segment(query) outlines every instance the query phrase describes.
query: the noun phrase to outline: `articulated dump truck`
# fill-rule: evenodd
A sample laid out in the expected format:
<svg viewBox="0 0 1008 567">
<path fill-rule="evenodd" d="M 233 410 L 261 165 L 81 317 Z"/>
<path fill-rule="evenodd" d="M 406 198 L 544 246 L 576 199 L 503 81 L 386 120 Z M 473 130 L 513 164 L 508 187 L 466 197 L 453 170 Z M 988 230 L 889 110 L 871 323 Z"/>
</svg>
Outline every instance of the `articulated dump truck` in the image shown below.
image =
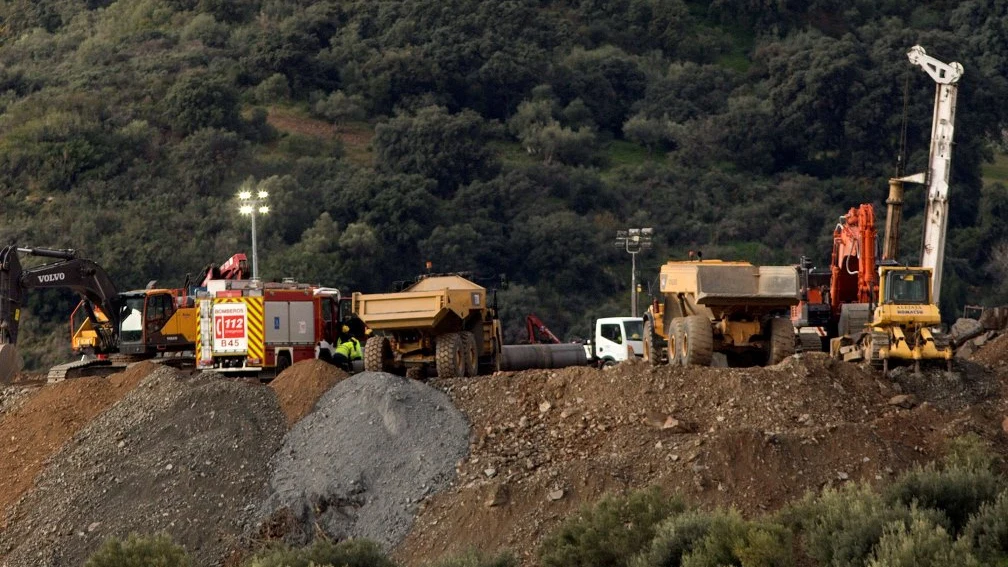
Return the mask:
<svg viewBox="0 0 1008 567">
<path fill-rule="evenodd" d="M 795 345 L 794 328 L 790 319 L 790 307 L 799 303 L 800 297 L 798 270 L 795 266 L 757 266 L 744 262 L 727 262 L 716 260 L 697 261 L 671 261 L 662 266 L 660 272 L 660 298 L 654 300 L 644 317 L 644 356 L 653 366 L 665 363 L 681 366 L 711 364 L 715 353 L 722 353 L 728 362 L 739 361 L 758 364 L 776 364 L 794 353 Z"/>
<path fill-rule="evenodd" d="M 365 342 L 363 357 L 365 370 L 390 372 L 415 378 L 425 378 L 433 367 L 438 376 L 444 378 L 474 376 L 499 370 L 501 361 L 502 330 L 495 307 L 487 305 L 487 290 L 459 275 L 435 275 L 423 277 L 401 292 L 378 294 L 353 293 L 353 311 L 375 334 Z"/>
</svg>

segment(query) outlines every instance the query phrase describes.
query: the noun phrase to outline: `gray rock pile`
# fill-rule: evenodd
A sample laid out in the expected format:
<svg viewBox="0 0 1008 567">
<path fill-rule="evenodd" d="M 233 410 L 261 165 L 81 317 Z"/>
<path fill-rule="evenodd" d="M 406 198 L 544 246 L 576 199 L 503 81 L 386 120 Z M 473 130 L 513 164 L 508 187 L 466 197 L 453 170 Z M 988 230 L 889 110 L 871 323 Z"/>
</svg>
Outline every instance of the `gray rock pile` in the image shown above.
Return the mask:
<svg viewBox="0 0 1008 567">
<path fill-rule="evenodd" d="M 384 373 L 364 372 L 337 384 L 318 401 L 313 412 L 293 426 L 271 463 L 270 493 L 262 509 L 263 537 L 281 538 L 292 544 L 306 544 L 320 534 L 333 539 L 360 537 L 371 539 L 391 548 L 406 536 L 418 507 L 426 497 L 449 486 L 456 475 L 456 464 L 468 455 L 470 426 L 467 420 L 444 393 L 425 384 Z"/>
<path fill-rule="evenodd" d="M 91 422 L 53 457 L 49 467 L 39 476 L 37 486 L 16 505 L 7 529 L 0 534 L 0 564 L 7 566 L 56 566 L 81 565 L 109 536 L 124 538 L 131 533 L 150 534 L 164 532 L 187 550 L 196 565 L 219 565 L 257 518 L 256 511 L 266 487 L 268 460 L 281 445 L 286 421 L 272 392 L 262 386 L 209 377 L 189 378 L 165 366 L 153 372 L 117 404 Z"/>
<path fill-rule="evenodd" d="M 977 319 L 967 318 L 960 318 L 951 326 L 950 335 L 956 347 L 956 358 L 969 358 L 980 348 L 1005 333 L 1008 328 L 1008 306 L 985 308 Z"/>
</svg>

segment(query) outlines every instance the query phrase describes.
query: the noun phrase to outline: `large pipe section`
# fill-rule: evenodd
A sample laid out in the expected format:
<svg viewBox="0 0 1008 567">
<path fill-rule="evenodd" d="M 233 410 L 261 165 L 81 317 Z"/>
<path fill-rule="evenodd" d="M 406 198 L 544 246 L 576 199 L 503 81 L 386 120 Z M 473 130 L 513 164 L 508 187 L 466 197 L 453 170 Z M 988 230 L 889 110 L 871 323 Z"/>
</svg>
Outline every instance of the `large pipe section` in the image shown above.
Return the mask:
<svg viewBox="0 0 1008 567">
<path fill-rule="evenodd" d="M 502 347 L 502 370 L 513 371 L 532 369 L 554 369 L 572 366 L 580 366 L 589 365 L 590 361 L 583 345 L 579 344 L 567 343 L 569 344 L 540 344 L 518 345 L 506 345 Z"/>
</svg>

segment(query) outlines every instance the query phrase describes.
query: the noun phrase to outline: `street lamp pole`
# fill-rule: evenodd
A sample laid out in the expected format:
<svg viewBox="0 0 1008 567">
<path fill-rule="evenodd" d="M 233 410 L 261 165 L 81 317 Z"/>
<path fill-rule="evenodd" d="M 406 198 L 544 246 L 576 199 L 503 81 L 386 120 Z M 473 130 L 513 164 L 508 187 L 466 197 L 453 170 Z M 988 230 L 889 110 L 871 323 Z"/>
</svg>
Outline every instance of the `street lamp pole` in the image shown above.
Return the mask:
<svg viewBox="0 0 1008 567">
<path fill-rule="evenodd" d="M 267 214 L 270 208 L 264 203 L 268 196 L 268 192 L 260 190 L 253 196 L 251 189 L 244 189 L 238 193 L 240 204 L 239 212 L 243 215 L 251 216 L 252 246 L 252 280 L 259 280 L 258 269 L 256 219 L 257 214 Z"/>
<path fill-rule="evenodd" d="M 253 267 L 252 280 L 259 280 L 258 269 L 257 244 L 256 219 L 256 215 L 255 211 L 252 211 L 251 216 L 252 248 L 252 263 Z"/>
<path fill-rule="evenodd" d="M 652 242 L 653 228 L 647 227 L 645 228 L 633 228 L 617 231 L 616 246 L 624 248 L 626 252 L 630 254 L 632 259 L 631 288 L 631 317 L 638 317 L 637 279 L 636 274 L 636 255 L 643 250 L 651 247 Z"/>
</svg>

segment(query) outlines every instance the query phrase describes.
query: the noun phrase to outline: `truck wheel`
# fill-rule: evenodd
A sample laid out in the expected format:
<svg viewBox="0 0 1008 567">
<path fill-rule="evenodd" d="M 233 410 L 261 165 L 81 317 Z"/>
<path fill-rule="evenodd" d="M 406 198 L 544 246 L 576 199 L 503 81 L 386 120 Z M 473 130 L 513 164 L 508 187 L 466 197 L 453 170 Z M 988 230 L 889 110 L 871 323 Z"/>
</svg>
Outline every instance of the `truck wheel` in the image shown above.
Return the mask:
<svg viewBox="0 0 1008 567">
<path fill-rule="evenodd" d="M 710 321 L 706 316 L 688 316 L 682 324 L 685 334 L 682 343 L 683 356 L 681 362 L 683 366 L 709 366 L 711 362 L 713 353 L 713 331 Z"/>
<path fill-rule="evenodd" d="M 666 330 L 667 344 L 667 359 L 669 364 L 673 366 L 682 366 L 685 334 L 682 318 L 677 317 L 671 319 Z"/>
<path fill-rule="evenodd" d="M 781 317 L 777 317 L 770 320 L 770 338 L 767 362 L 768 365 L 774 365 L 779 363 L 794 354 L 795 350 L 794 345 L 794 327 L 790 319 Z"/>
<path fill-rule="evenodd" d="M 473 333 L 466 331 L 460 332 L 461 338 L 461 344 L 464 358 L 465 368 L 464 376 L 478 376 L 478 360 L 476 348 L 476 341 Z"/>
<path fill-rule="evenodd" d="M 366 371 L 379 372 L 391 372 L 393 367 L 393 359 L 391 345 L 388 338 L 383 336 L 371 336 L 365 343 L 363 356 L 364 360 L 364 367 Z"/>
<path fill-rule="evenodd" d="M 280 353 L 276 359 L 276 365 L 275 370 L 277 375 L 281 374 L 285 370 L 291 366 L 291 359 L 289 353 Z"/>
<path fill-rule="evenodd" d="M 501 371 L 502 365 L 502 356 L 501 348 L 496 338 L 491 340 L 492 345 L 491 362 L 491 373 L 497 373 Z"/>
<path fill-rule="evenodd" d="M 465 357 L 463 353 L 461 333 L 447 333 L 437 337 L 436 342 L 436 369 L 438 377 L 443 378 L 453 378 L 465 376 L 466 366 Z"/>
<path fill-rule="evenodd" d="M 651 366 L 657 366 L 661 364 L 662 360 L 661 350 L 657 343 L 657 338 L 653 328 L 653 323 L 651 319 L 645 319 L 643 327 L 643 343 L 644 359 L 648 361 Z"/>
</svg>

